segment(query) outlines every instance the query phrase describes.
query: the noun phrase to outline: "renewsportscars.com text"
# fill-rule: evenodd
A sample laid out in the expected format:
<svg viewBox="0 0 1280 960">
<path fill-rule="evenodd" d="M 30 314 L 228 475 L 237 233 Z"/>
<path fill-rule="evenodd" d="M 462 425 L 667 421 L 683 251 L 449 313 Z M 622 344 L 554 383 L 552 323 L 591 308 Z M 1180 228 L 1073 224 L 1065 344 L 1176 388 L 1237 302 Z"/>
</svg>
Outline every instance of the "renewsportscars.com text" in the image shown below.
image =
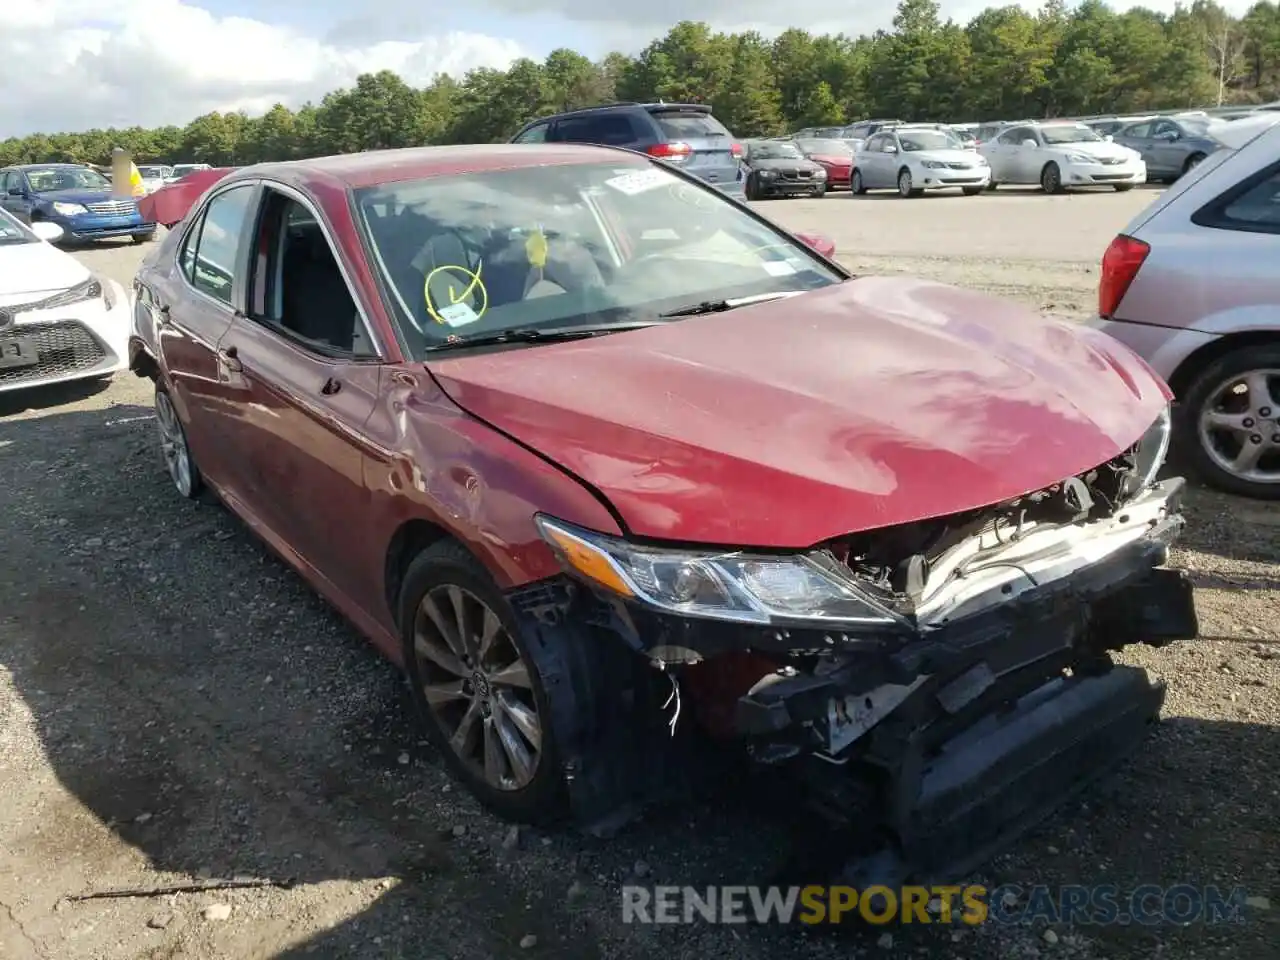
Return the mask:
<svg viewBox="0 0 1280 960">
<path fill-rule="evenodd" d="M 863 922 L 873 924 L 1029 924 L 1037 921 L 1087 925 L 1145 925 L 1242 922 L 1245 918 L 1247 896 L 1243 887 L 1224 891 L 1216 887 L 1146 885 L 1123 891 L 1117 885 L 1009 885 L 989 889 L 980 885 L 949 885 L 857 888 L 846 886 L 767 887 L 747 886 L 691 887 L 669 886 L 625 886 L 622 890 L 623 923 L 686 924 L 701 922 L 720 924 L 830 924 Z"/>
</svg>

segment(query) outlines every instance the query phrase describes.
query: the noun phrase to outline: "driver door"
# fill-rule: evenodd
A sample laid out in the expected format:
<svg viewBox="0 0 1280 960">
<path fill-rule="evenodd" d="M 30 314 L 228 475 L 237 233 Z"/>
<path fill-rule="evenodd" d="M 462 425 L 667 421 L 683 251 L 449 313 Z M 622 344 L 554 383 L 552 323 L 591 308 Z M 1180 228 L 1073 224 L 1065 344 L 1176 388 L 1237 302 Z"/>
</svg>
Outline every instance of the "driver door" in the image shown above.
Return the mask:
<svg viewBox="0 0 1280 960">
<path fill-rule="evenodd" d="M 867 140 L 856 158 L 856 165 L 861 172 L 864 186 L 868 188 L 875 188 L 880 186 L 882 160 L 881 147 L 884 136 L 876 135 Z"/>
<path fill-rule="evenodd" d="M 1180 173 L 1182 165 L 1181 148 L 1179 141 L 1182 137 L 1182 130 L 1175 122 L 1168 120 L 1158 120 L 1152 126 L 1148 164 L 1155 174 L 1165 176 Z"/>
</svg>

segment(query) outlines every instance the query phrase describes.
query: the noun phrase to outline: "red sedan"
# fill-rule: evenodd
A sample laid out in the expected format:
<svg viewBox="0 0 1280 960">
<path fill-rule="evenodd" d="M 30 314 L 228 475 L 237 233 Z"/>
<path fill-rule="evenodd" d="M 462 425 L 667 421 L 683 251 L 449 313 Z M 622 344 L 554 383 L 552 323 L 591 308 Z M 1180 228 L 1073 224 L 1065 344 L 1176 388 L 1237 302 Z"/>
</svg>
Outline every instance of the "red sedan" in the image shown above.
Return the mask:
<svg viewBox="0 0 1280 960">
<path fill-rule="evenodd" d="M 800 151 L 806 158 L 818 163 L 826 169 L 828 189 L 850 189 L 853 161 L 853 149 L 849 140 L 797 138 L 795 142 Z"/>
<path fill-rule="evenodd" d="M 489 807 L 514 820 L 602 816 L 652 792 L 679 729 L 750 759 L 853 791 L 846 813 L 880 825 L 898 857 L 927 865 L 997 841 L 1139 740 L 1164 696 L 1140 669 L 1110 665 L 1108 650 L 1195 635 L 1195 613 L 1186 579 L 1162 565 L 1180 524 L 1181 479 L 1157 480 L 1168 438 L 1168 388 L 1132 353 L 1106 336 L 958 288 L 901 278 L 854 278 L 830 258 L 831 244 L 798 238 L 677 169 L 635 153 L 583 145 L 497 145 L 377 152 L 239 169 L 212 185 L 139 272 L 131 367 L 153 381 L 164 463 L 183 497 L 209 488 L 407 672 L 428 730 L 455 772 Z"/>
</svg>

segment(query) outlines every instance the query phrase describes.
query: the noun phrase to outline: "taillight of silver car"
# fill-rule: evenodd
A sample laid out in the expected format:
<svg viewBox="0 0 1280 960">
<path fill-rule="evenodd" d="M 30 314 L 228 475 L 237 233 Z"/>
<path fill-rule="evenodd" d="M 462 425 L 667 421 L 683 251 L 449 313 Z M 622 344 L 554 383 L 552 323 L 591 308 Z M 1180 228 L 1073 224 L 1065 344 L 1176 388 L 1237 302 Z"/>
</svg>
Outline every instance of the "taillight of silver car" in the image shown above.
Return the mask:
<svg viewBox="0 0 1280 960">
<path fill-rule="evenodd" d="M 1101 263 L 1101 275 L 1098 294 L 1098 304 L 1099 316 L 1111 320 L 1150 251 L 1148 243 L 1120 233 L 1110 244 L 1104 254 Z"/>
</svg>

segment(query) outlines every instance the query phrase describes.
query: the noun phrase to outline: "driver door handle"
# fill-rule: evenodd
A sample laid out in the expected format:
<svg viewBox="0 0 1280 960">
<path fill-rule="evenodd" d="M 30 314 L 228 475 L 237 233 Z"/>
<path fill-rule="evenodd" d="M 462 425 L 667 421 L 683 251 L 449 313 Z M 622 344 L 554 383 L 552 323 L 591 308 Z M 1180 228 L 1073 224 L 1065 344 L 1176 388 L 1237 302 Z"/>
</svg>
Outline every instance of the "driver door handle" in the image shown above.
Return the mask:
<svg viewBox="0 0 1280 960">
<path fill-rule="evenodd" d="M 321 394 L 325 396 L 333 396 L 340 392 L 342 385 L 341 381 L 334 377 L 330 377 L 325 381 L 320 390 Z"/>
<path fill-rule="evenodd" d="M 243 366 L 238 357 L 238 352 L 236 346 L 230 346 L 218 349 L 218 357 L 221 364 L 225 369 L 231 372 L 243 372 Z"/>
</svg>

